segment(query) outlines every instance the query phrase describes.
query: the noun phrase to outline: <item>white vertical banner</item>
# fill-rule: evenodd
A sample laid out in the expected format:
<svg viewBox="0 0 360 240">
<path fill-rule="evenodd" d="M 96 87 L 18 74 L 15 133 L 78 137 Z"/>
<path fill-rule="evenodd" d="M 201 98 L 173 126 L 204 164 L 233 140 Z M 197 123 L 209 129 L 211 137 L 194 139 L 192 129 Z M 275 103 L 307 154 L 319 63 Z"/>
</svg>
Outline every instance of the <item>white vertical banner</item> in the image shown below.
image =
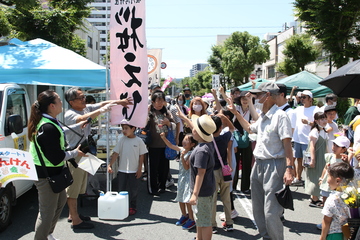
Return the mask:
<svg viewBox="0 0 360 240">
<path fill-rule="evenodd" d="M 149 49 L 147 50 L 148 56 L 147 54 L 148 60 L 148 83 L 150 86 L 153 82 L 154 83 L 160 84 L 161 72 L 162 51 L 162 50 L 163 49 Z"/>
<path fill-rule="evenodd" d="M 130 105 L 128 109 L 118 106 L 113 107 L 111 113 L 111 125 L 119 124 L 121 120 L 125 118 L 129 120 L 131 125 L 138 127 L 142 127 L 146 126 L 147 114 L 148 94 L 148 65 L 145 30 L 145 0 L 113 0 L 111 4 L 110 35 L 110 97 L 112 100 L 132 97 L 134 105 Z"/>
</svg>

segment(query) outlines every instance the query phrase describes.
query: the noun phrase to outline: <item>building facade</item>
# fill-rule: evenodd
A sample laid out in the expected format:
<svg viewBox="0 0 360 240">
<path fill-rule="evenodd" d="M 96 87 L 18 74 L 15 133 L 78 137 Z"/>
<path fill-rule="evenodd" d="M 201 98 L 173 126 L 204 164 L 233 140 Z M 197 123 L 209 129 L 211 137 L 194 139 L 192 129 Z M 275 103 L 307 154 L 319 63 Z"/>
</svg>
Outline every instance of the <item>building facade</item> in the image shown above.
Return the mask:
<svg viewBox="0 0 360 240">
<path fill-rule="evenodd" d="M 205 63 L 198 63 L 194 65 L 193 65 L 191 70 L 190 71 L 190 77 L 195 77 L 197 73 L 198 73 L 205 70 L 205 68 L 209 66 L 209 64 Z"/>
</svg>

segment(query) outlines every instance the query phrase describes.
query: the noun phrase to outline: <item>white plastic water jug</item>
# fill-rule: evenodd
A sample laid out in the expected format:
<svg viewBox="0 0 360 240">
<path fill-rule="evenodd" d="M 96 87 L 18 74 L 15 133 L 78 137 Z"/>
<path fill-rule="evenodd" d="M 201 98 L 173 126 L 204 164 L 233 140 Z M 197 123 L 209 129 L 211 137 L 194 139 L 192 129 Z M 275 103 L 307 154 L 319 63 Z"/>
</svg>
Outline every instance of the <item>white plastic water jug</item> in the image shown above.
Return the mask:
<svg viewBox="0 0 360 240">
<path fill-rule="evenodd" d="M 108 192 L 105 194 L 100 194 L 100 196 L 98 199 L 98 216 L 100 219 L 109 220 L 122 220 L 128 217 L 129 211 L 129 205 L 128 192 L 124 191 L 123 191 L 119 193 L 115 192 Z"/>
</svg>

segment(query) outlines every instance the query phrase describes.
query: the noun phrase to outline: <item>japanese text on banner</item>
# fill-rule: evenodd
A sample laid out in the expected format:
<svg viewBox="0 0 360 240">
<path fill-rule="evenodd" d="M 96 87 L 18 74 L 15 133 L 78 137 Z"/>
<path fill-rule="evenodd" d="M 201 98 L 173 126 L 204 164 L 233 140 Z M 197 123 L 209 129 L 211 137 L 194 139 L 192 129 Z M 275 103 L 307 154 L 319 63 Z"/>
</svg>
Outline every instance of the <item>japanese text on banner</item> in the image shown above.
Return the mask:
<svg viewBox="0 0 360 240">
<path fill-rule="evenodd" d="M 120 106 L 113 107 L 111 114 L 111 124 L 119 124 L 121 120 L 125 118 L 129 120 L 131 125 L 143 128 L 146 124 L 147 115 L 142 113 L 147 112 L 148 94 L 148 65 L 145 30 L 145 0 L 126 0 L 122 1 L 118 1 L 112 1 L 111 8 L 110 33 L 110 64 L 111 76 L 110 81 L 111 99 L 123 99 L 132 96 L 134 105 L 124 108 Z"/>
<path fill-rule="evenodd" d="M 21 150 L 10 148 L 0 148 L 0 182 L 2 183 L 2 187 L 5 187 L 7 183 L 11 182 L 15 180 L 33 180 L 37 181 L 38 179 L 33 159 L 30 153 Z"/>
</svg>

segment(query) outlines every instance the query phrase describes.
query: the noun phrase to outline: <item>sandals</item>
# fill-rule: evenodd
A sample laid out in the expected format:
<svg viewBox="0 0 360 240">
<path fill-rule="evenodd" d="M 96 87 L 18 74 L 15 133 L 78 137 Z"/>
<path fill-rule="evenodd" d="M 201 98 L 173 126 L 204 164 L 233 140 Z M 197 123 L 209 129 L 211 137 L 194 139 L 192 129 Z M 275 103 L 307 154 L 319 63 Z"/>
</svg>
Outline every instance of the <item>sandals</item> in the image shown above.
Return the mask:
<svg viewBox="0 0 360 240">
<path fill-rule="evenodd" d="M 322 208 L 323 206 L 323 204 L 321 200 L 319 200 L 315 201 L 311 199 L 311 201 L 309 205 L 311 207 L 315 207 Z"/>
</svg>

